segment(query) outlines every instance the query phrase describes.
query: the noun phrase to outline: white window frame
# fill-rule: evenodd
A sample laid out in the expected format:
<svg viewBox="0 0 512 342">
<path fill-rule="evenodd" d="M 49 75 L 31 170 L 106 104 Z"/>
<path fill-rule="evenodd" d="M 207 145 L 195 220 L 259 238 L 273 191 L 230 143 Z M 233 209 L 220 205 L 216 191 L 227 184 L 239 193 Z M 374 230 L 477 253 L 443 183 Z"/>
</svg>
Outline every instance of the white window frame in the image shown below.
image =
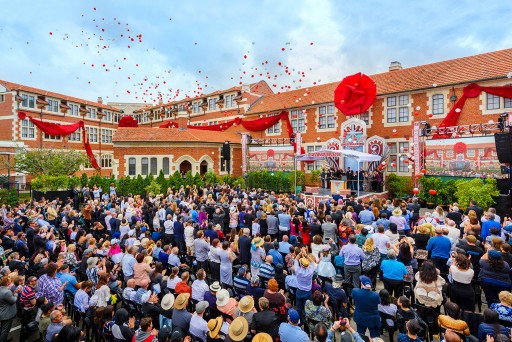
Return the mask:
<svg viewBox="0 0 512 342">
<path fill-rule="evenodd" d="M 82 142 L 82 128 L 79 128 L 79 129 L 72 133 L 67 136 L 68 143 L 69 142 L 78 143 Z"/>
<path fill-rule="evenodd" d="M 317 126 L 317 131 L 331 131 L 336 129 L 336 122 L 335 118 L 336 112 L 334 104 L 323 105 L 318 107 L 317 113 L 318 117 Z"/>
<path fill-rule="evenodd" d="M 441 115 L 445 114 L 445 96 L 446 95 L 437 93 L 432 95 L 432 100 L 431 98 L 432 104 L 432 114 L 435 115 Z"/>
<path fill-rule="evenodd" d="M 306 171 L 319 170 L 323 169 L 322 168 L 323 163 L 320 159 L 319 161 L 315 161 L 311 163 L 307 163 L 306 166 Z M 307 154 L 308 153 L 309 153 L 320 150 L 323 146 L 320 144 L 316 144 L 318 145 L 307 145 L 305 146 Z"/>
<path fill-rule="evenodd" d="M 77 104 L 69 104 L 67 105 L 71 108 L 68 111 L 69 115 L 72 116 L 78 117 L 80 112 L 79 113 L 80 106 Z"/>
<path fill-rule="evenodd" d="M 30 108 L 35 109 L 36 99 L 36 98 L 34 95 L 22 94 L 23 101 L 21 102 L 21 106 L 25 108 Z"/>
<path fill-rule="evenodd" d="M 25 119 L 20 121 L 20 133 L 21 139 L 28 140 L 35 140 L 36 138 L 36 131 L 34 123 L 28 119 Z"/>
<path fill-rule="evenodd" d="M 50 99 L 46 99 L 46 100 L 48 103 L 47 107 L 47 111 L 51 112 L 55 112 L 58 113 L 59 111 L 59 102 L 58 100 Z"/>
<path fill-rule="evenodd" d="M 413 100 L 409 94 L 397 94 L 395 95 L 384 97 L 383 120 L 384 127 L 403 126 L 407 126 L 411 124 L 411 120 L 412 116 L 411 112 L 411 108 Z"/>
<path fill-rule="evenodd" d="M 149 157 L 142 157 L 140 160 L 141 169 L 141 173 L 139 173 L 143 176 L 145 176 L 149 174 Z"/>
<path fill-rule="evenodd" d="M 193 102 L 192 107 L 192 111 L 194 114 L 199 113 L 201 113 L 201 107 L 200 107 L 202 103 L 202 101 L 195 101 L 197 102 Z"/>
<path fill-rule="evenodd" d="M 112 164 L 113 156 L 110 154 L 105 154 L 101 156 L 101 168 L 112 168 Z"/>
<path fill-rule="evenodd" d="M 218 110 L 218 108 L 217 104 L 218 98 L 209 98 L 208 101 L 208 111 L 214 111 Z"/>
<path fill-rule="evenodd" d="M 112 144 L 113 130 L 111 129 L 105 128 L 101 128 L 101 142 L 105 144 Z"/>
<path fill-rule="evenodd" d="M 135 157 L 130 157 L 129 159 L 128 157 L 127 168 L 127 172 L 129 176 L 133 176 L 137 175 L 137 161 Z M 133 166 L 133 173 L 130 171 L 132 171 L 131 166 Z"/>
<path fill-rule="evenodd" d="M 98 127 L 96 127 L 86 126 L 87 136 L 88 141 L 91 143 L 98 143 L 99 139 L 98 134 Z"/>
<path fill-rule="evenodd" d="M 168 157 L 163 157 L 162 160 L 162 168 L 161 168 L 165 176 L 170 174 L 170 158 Z"/>
<path fill-rule="evenodd" d="M 229 95 L 225 95 L 225 108 L 234 108 L 235 106 L 235 102 L 234 100 L 236 96 L 236 94 L 231 94 Z"/>
<path fill-rule="evenodd" d="M 97 108 L 89 107 L 87 107 L 88 112 L 87 113 L 86 117 L 90 119 L 97 119 Z"/>
<path fill-rule="evenodd" d="M 43 132 L 43 140 L 46 141 L 62 141 L 62 136 L 56 135 L 50 135 L 46 133 Z"/>
<path fill-rule="evenodd" d="M 151 157 L 149 160 L 149 173 L 156 177 L 158 176 L 159 169 L 158 168 L 158 158 L 156 157 Z"/>
<path fill-rule="evenodd" d="M 304 110 L 292 110 L 289 115 L 290 117 L 290 122 L 294 133 L 300 132 L 302 133 L 306 131 L 306 115 Z"/>
</svg>

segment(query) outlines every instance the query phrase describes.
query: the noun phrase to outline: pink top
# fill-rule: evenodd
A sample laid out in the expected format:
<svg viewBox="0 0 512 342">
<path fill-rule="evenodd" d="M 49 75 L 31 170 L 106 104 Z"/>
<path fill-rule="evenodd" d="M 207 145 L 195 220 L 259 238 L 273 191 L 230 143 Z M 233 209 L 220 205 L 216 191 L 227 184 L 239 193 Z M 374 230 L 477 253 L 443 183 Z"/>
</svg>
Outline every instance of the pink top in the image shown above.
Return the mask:
<svg viewBox="0 0 512 342">
<path fill-rule="evenodd" d="M 134 267 L 134 277 L 136 286 L 140 286 L 141 281 L 145 279 L 149 280 L 150 282 L 149 274 L 152 270 L 150 266 L 147 263 L 144 262 L 140 263 L 136 263 Z"/>
<path fill-rule="evenodd" d="M 228 303 L 224 306 L 217 306 L 217 309 L 222 313 L 224 313 L 230 315 L 231 317 L 235 317 L 235 311 L 238 305 L 238 302 L 233 298 L 229 298 L 229 299 Z"/>
</svg>

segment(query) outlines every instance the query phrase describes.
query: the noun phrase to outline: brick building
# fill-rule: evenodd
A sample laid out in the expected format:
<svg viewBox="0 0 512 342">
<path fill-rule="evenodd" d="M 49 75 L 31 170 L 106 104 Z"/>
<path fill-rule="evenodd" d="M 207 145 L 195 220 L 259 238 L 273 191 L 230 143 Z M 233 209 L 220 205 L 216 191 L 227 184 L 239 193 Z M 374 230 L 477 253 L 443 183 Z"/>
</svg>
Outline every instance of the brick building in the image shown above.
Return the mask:
<svg viewBox="0 0 512 342">
<path fill-rule="evenodd" d="M 241 150 L 240 146 L 242 127 L 234 126 L 223 132 L 184 129 L 187 125 L 202 126 L 220 124 L 235 118 L 250 120 L 278 114 L 287 110 L 294 131 L 302 133 L 302 145 L 308 153 L 327 145 L 353 148 L 365 152 L 386 150 L 389 155 L 388 172 L 395 172 L 401 175 L 412 175 L 414 171 L 400 155 L 411 150 L 413 122 L 426 121 L 433 127 L 438 126 L 460 97 L 465 86 L 473 82 L 483 86 L 499 86 L 512 84 L 512 49 L 487 53 L 403 69 L 399 62 L 392 62 L 388 71 L 370 76 L 377 84 L 377 98 L 368 111 L 359 115 L 347 117 L 334 108 L 333 93 L 339 82 L 293 90 L 275 94 L 265 81 L 239 86 L 173 102 L 134 110 L 133 116 L 140 123 L 138 128 L 117 128 L 117 122 L 122 114 L 118 108 L 98 102 L 92 102 L 0 80 L 0 117 L 6 124 L 0 126 L 0 151 L 14 151 L 16 146 L 52 148 L 82 148 L 80 135 L 67 137 L 40 137 L 38 130 L 16 117 L 17 110 L 26 112 L 34 117 L 53 122 L 73 122 L 84 119 L 94 152 L 99 157 L 101 140 L 102 174 L 127 175 L 164 170 L 166 174 L 186 170 L 203 173 L 207 168 L 221 174 L 241 175 Z M 496 122 L 501 114 L 512 110 L 512 100 L 482 92 L 480 96 L 467 99 L 457 125 Z M 283 121 L 264 131 L 251 133 L 253 138 L 288 138 Z M 223 161 L 220 152 L 225 141 L 230 141 L 233 161 L 229 169 Z M 320 167 L 321 162 L 305 165 L 306 171 Z M 340 160 L 340 168 L 350 166 L 351 160 Z M 97 117 L 100 111 L 104 115 L 101 120 Z M 156 128 L 163 125 L 175 128 Z"/>
</svg>

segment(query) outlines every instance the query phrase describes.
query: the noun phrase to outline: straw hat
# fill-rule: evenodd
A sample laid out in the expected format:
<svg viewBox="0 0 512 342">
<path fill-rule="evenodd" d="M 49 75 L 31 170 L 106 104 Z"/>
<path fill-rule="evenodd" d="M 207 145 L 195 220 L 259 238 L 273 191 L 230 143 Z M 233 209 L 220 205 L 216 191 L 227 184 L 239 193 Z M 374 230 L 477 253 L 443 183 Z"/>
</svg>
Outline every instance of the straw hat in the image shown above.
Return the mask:
<svg viewBox="0 0 512 342">
<path fill-rule="evenodd" d="M 264 243 L 264 241 L 261 237 L 257 237 L 255 238 L 250 242 L 253 244 L 257 247 L 261 247 Z"/>
<path fill-rule="evenodd" d="M 248 295 L 241 298 L 238 305 L 238 309 L 243 313 L 247 313 L 251 311 L 254 307 L 254 300 L 252 296 L 251 296 Z"/>
<path fill-rule="evenodd" d="M 219 333 L 222 326 L 223 322 L 222 316 L 220 316 L 214 319 L 210 319 L 208 322 L 208 327 L 209 331 L 208 333 L 211 338 L 216 338 Z"/>
<path fill-rule="evenodd" d="M 217 281 L 216 281 L 212 283 L 209 288 L 210 288 L 211 291 L 216 292 L 220 291 L 221 289 L 220 283 Z"/>
<path fill-rule="evenodd" d="M 396 216 L 400 216 L 402 215 L 402 211 L 401 209 L 397 207 L 398 208 L 395 208 L 392 212 L 393 215 Z"/>
<path fill-rule="evenodd" d="M 173 305 L 175 300 L 174 296 L 172 293 L 168 293 L 162 298 L 161 305 L 162 309 L 166 311 L 172 308 Z"/>
<path fill-rule="evenodd" d="M 92 268 L 96 266 L 98 262 L 99 258 L 97 257 L 89 257 L 87 260 L 87 264 L 88 268 Z"/>
<path fill-rule="evenodd" d="M 309 259 L 303 257 L 299 260 L 301 267 L 308 268 L 310 266 L 310 262 Z"/>
<path fill-rule="evenodd" d="M 178 310 L 181 310 L 185 308 L 188 302 L 190 295 L 189 293 L 182 293 L 177 296 L 177 297 L 174 304 L 174 308 Z"/>
<path fill-rule="evenodd" d="M 121 225 L 123 226 L 127 226 L 128 224 L 128 222 L 126 218 L 122 220 Z"/>
<path fill-rule="evenodd" d="M 262 332 L 262 333 L 255 334 L 252 340 L 252 342 L 273 342 L 273 340 L 272 338 L 269 334 L 265 333 Z"/>
<path fill-rule="evenodd" d="M 228 303 L 230 297 L 229 293 L 226 289 L 222 289 L 216 293 L 216 305 L 221 307 L 224 306 Z"/>
<path fill-rule="evenodd" d="M 246 318 L 242 316 L 239 316 L 233 320 L 228 330 L 228 334 L 231 340 L 237 342 L 242 341 L 247 335 L 249 327 Z"/>
</svg>

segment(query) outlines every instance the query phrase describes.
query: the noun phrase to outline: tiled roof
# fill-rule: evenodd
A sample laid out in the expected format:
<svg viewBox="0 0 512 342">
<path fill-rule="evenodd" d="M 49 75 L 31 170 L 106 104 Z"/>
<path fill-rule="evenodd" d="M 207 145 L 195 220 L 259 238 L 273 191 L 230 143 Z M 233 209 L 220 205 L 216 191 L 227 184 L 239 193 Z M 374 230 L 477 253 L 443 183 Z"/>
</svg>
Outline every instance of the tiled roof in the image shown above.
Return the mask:
<svg viewBox="0 0 512 342">
<path fill-rule="evenodd" d="M 0 79 L 0 83 L 6 88 L 11 91 L 16 90 L 25 91 L 27 92 L 45 96 L 49 96 L 55 98 L 72 102 L 105 109 L 115 111 L 119 111 L 119 109 L 115 107 L 109 105 L 77 98 L 41 89 L 23 85 L 7 81 L 1 80 Z"/>
<path fill-rule="evenodd" d="M 432 88 L 434 84 L 439 87 L 507 77 L 508 73 L 512 72 L 512 49 L 506 49 L 477 55 L 439 62 L 371 75 L 369 75 L 377 85 L 377 96 L 381 95 Z M 266 113 L 288 108 L 294 108 L 333 101 L 335 89 L 341 80 L 336 82 L 294 90 L 278 94 L 267 95 L 257 101 L 252 105 L 247 114 Z"/>
<path fill-rule="evenodd" d="M 200 96 L 196 97 L 185 98 L 167 103 L 155 105 L 149 105 L 138 109 L 133 112 L 135 113 L 141 113 L 153 109 L 157 109 L 163 107 L 167 107 L 192 101 L 193 102 L 203 98 L 205 98 L 221 94 L 224 94 L 242 90 L 242 86 L 236 86 L 221 90 L 219 90 L 205 94 L 201 94 Z M 255 83 L 249 84 L 249 88 L 251 93 L 258 94 L 272 94 L 272 91 L 264 79 L 260 81 Z"/>
<path fill-rule="evenodd" d="M 175 128 L 151 128 L 139 127 L 133 128 L 123 127 L 116 130 L 113 137 L 113 142 L 135 142 L 139 141 L 150 142 L 154 141 L 167 143 L 178 142 L 205 142 L 203 143 L 211 142 L 222 143 L 226 141 L 229 141 L 233 143 L 240 143 L 241 139 L 241 136 L 233 132 L 227 132 L 207 131 L 190 129 L 182 130 Z"/>
</svg>

